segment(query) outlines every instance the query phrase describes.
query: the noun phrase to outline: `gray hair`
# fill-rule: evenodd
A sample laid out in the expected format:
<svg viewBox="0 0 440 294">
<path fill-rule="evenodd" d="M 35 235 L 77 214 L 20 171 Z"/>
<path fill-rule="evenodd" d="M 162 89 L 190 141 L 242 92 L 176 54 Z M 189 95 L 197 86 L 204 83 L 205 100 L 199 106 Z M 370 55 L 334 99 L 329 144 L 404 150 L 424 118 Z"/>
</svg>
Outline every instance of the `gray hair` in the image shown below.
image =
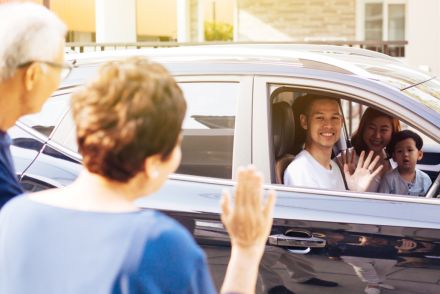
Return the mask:
<svg viewBox="0 0 440 294">
<path fill-rule="evenodd" d="M 12 77 L 15 73 L 18 66 L 23 63 L 36 60 L 45 61 L 53 61 L 59 52 L 61 44 L 65 37 L 67 29 L 65 24 L 54 14 L 43 6 L 28 2 L 11 2 L 0 5 L 0 81 Z"/>
</svg>

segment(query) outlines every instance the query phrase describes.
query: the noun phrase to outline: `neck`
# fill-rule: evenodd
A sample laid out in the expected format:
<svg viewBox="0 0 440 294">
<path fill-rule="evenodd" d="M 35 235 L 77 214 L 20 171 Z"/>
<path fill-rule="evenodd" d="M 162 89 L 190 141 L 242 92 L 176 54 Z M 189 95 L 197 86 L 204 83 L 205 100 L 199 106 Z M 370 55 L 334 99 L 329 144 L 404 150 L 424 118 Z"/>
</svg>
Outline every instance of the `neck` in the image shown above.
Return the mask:
<svg viewBox="0 0 440 294">
<path fill-rule="evenodd" d="M 20 88 L 18 86 L 18 78 L 14 76 L 14 77 L 8 79 L 0 82 L 0 130 L 6 131 L 14 125 L 21 115 L 20 111 L 20 107 L 21 107 L 19 98 L 21 94 Z"/>
<path fill-rule="evenodd" d="M 142 195 L 148 194 L 148 192 L 138 187 L 142 187 L 137 176 L 126 183 L 121 183 L 114 181 L 110 181 L 100 176 L 84 170 L 74 183 L 64 189 L 64 204 L 72 208 L 81 210 L 102 211 L 111 211 L 115 212 L 124 211 L 133 211 L 137 209 L 133 202 Z"/>
<path fill-rule="evenodd" d="M 331 147 L 318 146 L 311 144 L 306 143 L 305 148 L 305 150 L 309 152 L 315 160 L 317 160 L 324 168 L 329 169 L 330 169 L 330 163 L 331 159 L 332 149 Z"/>
</svg>

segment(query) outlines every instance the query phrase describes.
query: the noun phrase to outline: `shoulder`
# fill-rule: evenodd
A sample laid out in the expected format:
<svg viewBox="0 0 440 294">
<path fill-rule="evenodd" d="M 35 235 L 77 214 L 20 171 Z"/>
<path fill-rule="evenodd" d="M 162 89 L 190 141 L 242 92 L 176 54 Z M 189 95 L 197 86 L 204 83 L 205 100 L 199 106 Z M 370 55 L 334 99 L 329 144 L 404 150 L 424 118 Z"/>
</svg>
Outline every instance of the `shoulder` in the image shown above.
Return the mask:
<svg viewBox="0 0 440 294">
<path fill-rule="evenodd" d="M 192 236 L 188 231 L 188 230 L 175 220 L 159 212 L 155 211 L 150 214 L 146 213 L 145 217 L 150 223 L 150 228 L 146 233 L 146 237 L 144 257 L 151 258 L 155 258 L 155 256 L 162 258 L 175 255 L 182 258 L 186 256 L 199 257 L 203 256 L 203 252 L 195 242 Z M 148 256 L 153 252 L 153 256 Z"/>
<path fill-rule="evenodd" d="M 22 194 L 15 197 L 9 201 L 1 208 L 0 213 L 1 216 L 22 214 L 21 213 L 22 211 L 26 211 L 31 210 L 32 213 L 32 211 L 31 202 L 26 194 Z"/>
<path fill-rule="evenodd" d="M 310 161 L 309 155 L 307 151 L 304 150 L 300 152 L 289 165 L 288 168 L 291 167 L 291 168 L 308 164 Z"/>
<path fill-rule="evenodd" d="M 416 169 L 416 174 L 417 172 L 418 176 L 424 183 L 428 183 L 428 185 L 431 185 L 432 182 L 431 179 L 428 174 L 418 169 Z"/>
<path fill-rule="evenodd" d="M 294 176 L 296 178 L 302 176 L 306 167 L 310 165 L 309 159 L 307 157 L 306 151 L 302 150 L 295 158 L 287 167 L 284 174 L 285 179 L 290 176 L 290 177 Z"/>
</svg>

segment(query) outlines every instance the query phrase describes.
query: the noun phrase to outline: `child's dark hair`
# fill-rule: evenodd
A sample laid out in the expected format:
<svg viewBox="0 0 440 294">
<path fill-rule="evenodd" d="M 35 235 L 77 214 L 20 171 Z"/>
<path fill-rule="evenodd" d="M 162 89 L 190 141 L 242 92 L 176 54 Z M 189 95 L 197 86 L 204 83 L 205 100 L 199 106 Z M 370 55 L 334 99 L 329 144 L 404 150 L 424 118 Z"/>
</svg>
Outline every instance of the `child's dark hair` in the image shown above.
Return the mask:
<svg viewBox="0 0 440 294">
<path fill-rule="evenodd" d="M 404 130 L 398 132 L 393 135 L 391 140 L 387 147 L 386 146 L 386 151 L 390 156 L 393 154 L 396 144 L 406 139 L 410 138 L 414 140 L 415 141 L 416 149 L 421 150 L 423 146 L 423 139 L 416 133 L 412 131 L 408 130 Z"/>
</svg>

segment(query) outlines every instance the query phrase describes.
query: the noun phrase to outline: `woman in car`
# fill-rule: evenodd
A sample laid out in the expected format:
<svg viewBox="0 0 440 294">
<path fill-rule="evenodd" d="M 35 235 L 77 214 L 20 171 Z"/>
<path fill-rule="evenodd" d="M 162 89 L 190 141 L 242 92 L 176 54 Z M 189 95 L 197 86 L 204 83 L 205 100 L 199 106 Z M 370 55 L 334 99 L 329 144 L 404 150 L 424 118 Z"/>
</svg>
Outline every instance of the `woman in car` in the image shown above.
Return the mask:
<svg viewBox="0 0 440 294">
<path fill-rule="evenodd" d="M 72 96 L 72 109 L 77 131 L 77 140 L 85 169 L 74 183 L 64 188 L 49 190 L 16 198 L 8 203 L 0 212 L 0 293 L 214 293 L 215 289 L 208 271 L 206 257 L 187 231 L 175 221 L 157 211 L 138 209 L 133 202 L 142 196 L 151 195 L 163 185 L 169 174 L 175 171 L 181 159 L 180 134 L 186 107 L 182 92 L 163 66 L 141 58 L 133 58 L 122 61 L 110 62 L 102 67 L 99 78 Z M 251 168 L 239 170 L 233 209 L 230 205 L 229 195 L 225 192 L 222 199 L 222 220 L 230 235 L 232 247 L 230 261 L 221 292 L 253 293 L 255 289 L 258 267 L 271 226 L 274 195 L 272 191 L 266 203 L 262 206 L 262 177 Z"/>
<path fill-rule="evenodd" d="M 357 130 L 352 136 L 351 141 L 353 148 L 338 155 L 338 160 L 341 167 L 345 161 L 349 164 L 350 174 L 355 170 L 361 152 L 365 151 L 367 155 L 370 151 L 374 151 L 374 157 L 377 155 L 381 157 L 376 166 L 384 165 L 381 171 L 373 180 L 367 191 L 377 193 L 382 176 L 388 171 L 392 169 L 390 157 L 385 151 L 385 147 L 390 143 L 393 134 L 400 131 L 400 123 L 398 119 L 393 117 L 374 108 L 368 107 L 362 116 Z"/>
</svg>

